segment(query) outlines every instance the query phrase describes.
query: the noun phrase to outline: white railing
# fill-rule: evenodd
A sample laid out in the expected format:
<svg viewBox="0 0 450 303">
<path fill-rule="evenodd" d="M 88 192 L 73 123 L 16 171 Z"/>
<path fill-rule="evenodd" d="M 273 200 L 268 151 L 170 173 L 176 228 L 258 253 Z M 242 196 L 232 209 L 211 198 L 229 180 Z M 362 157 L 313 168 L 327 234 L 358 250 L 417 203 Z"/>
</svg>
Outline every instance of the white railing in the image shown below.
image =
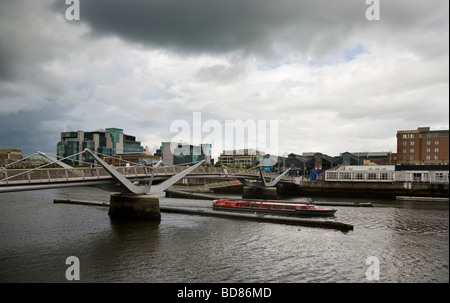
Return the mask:
<svg viewBox="0 0 450 303">
<path fill-rule="evenodd" d="M 103 167 L 96 167 L 94 168 L 74 168 L 68 169 L 64 168 L 30 169 L 32 170 L 20 169 L 10 169 L 2 170 L 0 174 L 0 185 L 9 185 L 39 183 L 68 182 L 82 181 L 105 180 L 113 178 Z M 153 172 L 153 177 L 168 176 L 172 176 L 185 170 L 188 166 L 167 166 L 159 167 L 154 169 L 150 167 L 142 166 L 136 166 L 126 167 L 123 166 L 114 168 L 121 174 L 129 178 L 136 178 L 151 177 Z M 229 177 L 239 176 L 260 177 L 259 170 L 247 170 L 231 168 L 224 169 L 220 167 L 198 167 L 189 176 L 202 175 L 213 175 Z M 272 172 L 263 172 L 264 177 L 275 178 L 280 175 Z M 289 176 L 284 176 L 283 180 L 293 181 L 293 178 Z"/>
</svg>

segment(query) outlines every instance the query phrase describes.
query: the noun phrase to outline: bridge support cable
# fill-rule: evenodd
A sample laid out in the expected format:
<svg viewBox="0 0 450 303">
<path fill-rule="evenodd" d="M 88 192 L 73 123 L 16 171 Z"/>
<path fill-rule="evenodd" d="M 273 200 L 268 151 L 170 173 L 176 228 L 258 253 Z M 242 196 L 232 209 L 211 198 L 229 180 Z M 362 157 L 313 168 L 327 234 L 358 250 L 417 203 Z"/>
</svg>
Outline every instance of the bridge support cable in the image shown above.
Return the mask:
<svg viewBox="0 0 450 303">
<path fill-rule="evenodd" d="M 149 194 L 155 194 L 163 191 L 182 179 L 193 171 L 198 167 L 206 161 L 202 160 L 196 164 L 177 174 L 159 184 L 155 185 L 153 185 L 148 193 Z"/>
<path fill-rule="evenodd" d="M 260 177 L 260 181 L 252 182 L 247 181 L 245 178 L 238 178 L 238 179 L 244 186 L 253 187 L 263 188 L 266 187 L 273 187 L 289 172 L 290 168 L 289 168 L 281 174 L 275 178 L 268 182 L 266 181 L 265 177 L 261 168 L 260 167 L 259 173 Z"/>
<path fill-rule="evenodd" d="M 271 187 L 276 185 L 290 170 L 290 168 L 289 168 L 281 174 L 276 178 L 270 182 L 265 185 L 267 187 Z"/>
<path fill-rule="evenodd" d="M 168 179 L 157 185 L 152 185 L 153 177 L 153 170 L 152 173 L 152 177 L 148 185 L 137 185 L 133 183 L 115 169 L 109 165 L 103 160 L 94 152 L 88 149 L 85 149 L 84 152 L 86 152 L 93 156 L 96 161 L 117 181 L 123 186 L 126 191 L 133 194 L 148 194 L 150 195 L 161 192 L 168 188 L 172 185 L 180 180 L 197 168 L 199 166 L 205 162 L 205 160 L 203 160 L 181 172 L 173 176 Z"/>
<path fill-rule="evenodd" d="M 9 166 L 11 166 L 15 164 L 25 160 L 38 154 L 36 153 L 33 154 L 21 159 L 8 164 L 5 164 L 4 167 L 7 168 Z"/>
<path fill-rule="evenodd" d="M 64 163 L 51 155 L 47 154 L 43 152 L 37 151 L 37 155 L 38 154 L 56 164 L 64 168 L 69 169 L 73 168 L 73 167 L 65 163 Z"/>
<path fill-rule="evenodd" d="M 1 182 L 3 181 L 8 182 L 8 180 L 25 174 L 28 174 L 33 171 L 41 169 L 50 165 L 54 164 L 56 162 L 51 162 L 29 170 L 10 176 L 6 176 L 4 179 L 0 179 L 0 183 Z M 65 160 L 83 153 L 84 152 L 80 152 L 78 153 L 77 153 L 61 159 L 60 161 Z M 73 169 L 73 167 L 69 167 L 72 169 Z"/>
</svg>

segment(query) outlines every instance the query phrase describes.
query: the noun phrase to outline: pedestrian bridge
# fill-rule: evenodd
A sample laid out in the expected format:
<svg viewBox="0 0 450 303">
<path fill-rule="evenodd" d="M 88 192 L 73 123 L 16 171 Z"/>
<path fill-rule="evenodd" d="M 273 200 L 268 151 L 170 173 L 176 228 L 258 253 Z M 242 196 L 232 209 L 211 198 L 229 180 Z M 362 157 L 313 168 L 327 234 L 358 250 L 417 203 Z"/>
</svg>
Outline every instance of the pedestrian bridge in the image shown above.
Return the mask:
<svg viewBox="0 0 450 303">
<path fill-rule="evenodd" d="M 112 167 L 95 155 L 97 162 L 101 165 L 94 168 L 74 167 L 51 168 L 21 169 L 3 169 L 0 175 L 0 193 L 68 187 L 87 186 L 95 186 L 108 191 L 122 191 L 140 194 L 145 193 L 150 194 L 162 191 L 183 178 L 222 179 L 226 180 L 232 178 L 242 180 L 255 180 L 255 185 L 262 182 L 265 186 L 272 186 L 279 182 L 284 183 L 295 183 L 295 178 L 285 174 L 279 174 L 271 172 L 263 172 L 259 169 L 238 169 L 234 168 L 199 166 L 203 163 L 198 163 L 193 166 L 163 166 L 155 167 L 139 165 L 128 167 Z"/>
</svg>

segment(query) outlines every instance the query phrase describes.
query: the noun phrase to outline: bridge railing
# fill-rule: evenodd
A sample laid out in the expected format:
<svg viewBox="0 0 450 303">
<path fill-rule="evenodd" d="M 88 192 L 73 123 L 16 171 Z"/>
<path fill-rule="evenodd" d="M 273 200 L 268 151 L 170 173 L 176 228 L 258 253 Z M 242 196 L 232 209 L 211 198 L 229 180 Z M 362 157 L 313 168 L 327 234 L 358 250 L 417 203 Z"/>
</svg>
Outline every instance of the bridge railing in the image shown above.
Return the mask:
<svg viewBox="0 0 450 303">
<path fill-rule="evenodd" d="M 27 170 L 21 169 L 9 169 L 0 176 L 0 184 L 31 183 L 59 182 L 64 181 L 90 180 L 101 179 L 107 179 L 112 177 L 104 169 L 99 167 L 100 168 L 78 168 L 68 169 L 62 168 L 40 169 Z"/>
<path fill-rule="evenodd" d="M 11 184 L 37 183 L 91 180 L 111 179 L 111 175 L 102 167 L 96 167 L 94 168 L 76 168 L 68 169 L 64 168 L 34 169 L 29 170 L 23 169 L 7 169 L 0 174 L 0 185 Z M 247 170 L 232 168 L 228 168 L 224 169 L 220 167 L 204 167 L 200 166 L 189 175 L 213 175 L 228 176 L 239 175 L 259 177 L 259 170 Z M 144 166 L 134 166 L 128 167 L 121 166 L 115 168 L 118 172 L 127 177 L 151 177 L 153 168 Z M 164 166 L 153 169 L 153 176 L 169 176 L 177 174 L 185 170 L 188 166 Z M 264 172 L 263 175 L 269 178 L 275 178 L 280 174 L 269 172 Z M 283 180 L 292 180 L 291 176 L 284 176 Z"/>
</svg>

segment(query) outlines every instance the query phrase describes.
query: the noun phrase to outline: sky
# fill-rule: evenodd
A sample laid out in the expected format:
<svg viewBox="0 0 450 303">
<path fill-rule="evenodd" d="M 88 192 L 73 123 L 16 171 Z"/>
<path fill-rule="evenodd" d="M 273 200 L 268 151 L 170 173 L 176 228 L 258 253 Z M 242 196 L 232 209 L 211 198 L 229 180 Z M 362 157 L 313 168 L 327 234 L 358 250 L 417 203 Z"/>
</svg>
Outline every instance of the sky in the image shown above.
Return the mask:
<svg viewBox="0 0 450 303">
<path fill-rule="evenodd" d="M 416 0 L 286 0 L 83 0 L 76 1 L 53 0 L 0 0 L 0 148 L 20 148 L 24 156 L 40 151 L 55 155 L 61 132 L 78 130 L 91 131 L 113 127 L 122 129 L 153 151 L 164 141 L 182 141 L 194 144 L 212 143 L 215 158 L 227 147 L 241 148 L 245 147 L 270 148 L 281 156 L 315 151 L 335 157 L 343 152 L 396 152 L 396 134 L 398 130 L 414 130 L 428 125 L 432 130 L 449 130 L 449 2 L 445 0 L 422 1 Z M 226 122 L 250 126 L 243 134 L 226 132 Z M 259 139 L 253 140 L 254 125 Z"/>
</svg>

